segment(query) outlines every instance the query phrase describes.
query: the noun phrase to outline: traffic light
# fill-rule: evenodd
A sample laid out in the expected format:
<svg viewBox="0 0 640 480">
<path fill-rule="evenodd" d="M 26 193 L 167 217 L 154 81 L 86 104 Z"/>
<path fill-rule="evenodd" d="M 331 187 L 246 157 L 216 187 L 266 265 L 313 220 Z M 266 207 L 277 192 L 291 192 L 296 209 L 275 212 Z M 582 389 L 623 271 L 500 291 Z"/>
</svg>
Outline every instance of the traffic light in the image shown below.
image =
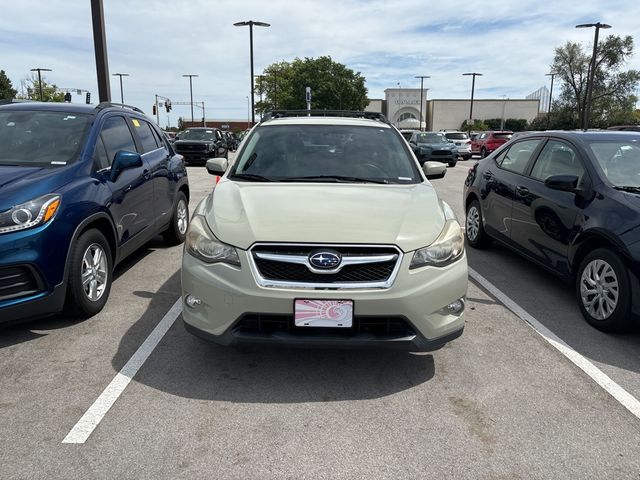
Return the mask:
<svg viewBox="0 0 640 480">
<path fill-rule="evenodd" d="M 90 104 L 90 92 L 87 92 L 86 95 L 86 104 Z"/>
<path fill-rule="evenodd" d="M 72 99 L 71 94 L 72 93 L 66 92 L 64 96 L 64 101 L 68 103 L 70 103 Z"/>
<path fill-rule="evenodd" d="M 166 100 L 165 105 L 166 111 L 167 113 L 171 111 L 172 107 L 171 105 L 171 101 L 170 100 Z"/>
<path fill-rule="evenodd" d="M 157 113 L 156 105 L 154 104 L 152 107 L 152 111 L 153 115 L 156 115 Z"/>
</svg>

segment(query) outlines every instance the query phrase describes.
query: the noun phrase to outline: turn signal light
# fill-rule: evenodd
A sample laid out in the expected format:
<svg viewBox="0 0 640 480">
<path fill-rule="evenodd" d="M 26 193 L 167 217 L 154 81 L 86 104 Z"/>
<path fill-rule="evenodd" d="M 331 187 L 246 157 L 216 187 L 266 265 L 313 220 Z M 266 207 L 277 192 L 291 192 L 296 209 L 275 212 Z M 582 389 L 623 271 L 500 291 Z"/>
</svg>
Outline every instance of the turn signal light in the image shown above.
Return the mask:
<svg viewBox="0 0 640 480">
<path fill-rule="evenodd" d="M 55 214 L 60 204 L 60 199 L 57 199 L 52 202 L 51 203 L 47 208 L 44 215 L 44 222 L 46 222 L 50 220 Z"/>
</svg>

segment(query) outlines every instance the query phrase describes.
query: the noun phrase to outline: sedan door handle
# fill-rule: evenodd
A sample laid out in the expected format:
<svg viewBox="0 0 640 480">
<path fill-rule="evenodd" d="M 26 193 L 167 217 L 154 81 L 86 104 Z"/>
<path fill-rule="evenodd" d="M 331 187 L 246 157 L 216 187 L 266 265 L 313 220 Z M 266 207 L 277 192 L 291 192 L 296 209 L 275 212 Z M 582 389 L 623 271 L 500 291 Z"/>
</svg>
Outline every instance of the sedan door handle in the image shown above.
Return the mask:
<svg viewBox="0 0 640 480">
<path fill-rule="evenodd" d="M 490 180 L 493 176 L 492 172 L 488 171 L 487 171 L 483 173 L 483 178 L 486 180 Z"/>
<path fill-rule="evenodd" d="M 516 189 L 516 193 L 521 196 L 527 196 L 529 193 L 529 189 L 525 187 L 521 186 L 517 186 Z"/>
</svg>

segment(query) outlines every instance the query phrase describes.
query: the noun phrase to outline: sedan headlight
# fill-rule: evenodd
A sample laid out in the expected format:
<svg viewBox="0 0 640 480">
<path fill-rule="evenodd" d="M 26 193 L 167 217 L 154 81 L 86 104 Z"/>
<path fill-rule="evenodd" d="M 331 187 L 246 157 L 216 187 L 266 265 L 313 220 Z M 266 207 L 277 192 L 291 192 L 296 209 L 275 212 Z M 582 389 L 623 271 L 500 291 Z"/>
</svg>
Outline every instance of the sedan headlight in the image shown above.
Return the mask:
<svg viewBox="0 0 640 480">
<path fill-rule="evenodd" d="M 417 268 L 429 265 L 441 267 L 450 264 L 459 258 L 464 253 L 464 239 L 462 231 L 458 223 L 455 219 L 448 219 L 442 231 L 436 240 L 429 246 L 416 250 L 409 267 L 411 269 Z"/>
<path fill-rule="evenodd" d="M 47 223 L 54 218 L 60 206 L 61 198 L 60 194 L 48 194 L 16 206 L 10 209 L 0 213 L 0 234 L 13 232 L 31 228 Z"/>
<path fill-rule="evenodd" d="M 193 217 L 186 235 L 185 246 L 188 253 L 206 263 L 224 263 L 239 267 L 241 266 L 239 257 L 235 248 L 219 241 L 213 234 L 209 228 L 204 217 L 197 215 Z"/>
</svg>

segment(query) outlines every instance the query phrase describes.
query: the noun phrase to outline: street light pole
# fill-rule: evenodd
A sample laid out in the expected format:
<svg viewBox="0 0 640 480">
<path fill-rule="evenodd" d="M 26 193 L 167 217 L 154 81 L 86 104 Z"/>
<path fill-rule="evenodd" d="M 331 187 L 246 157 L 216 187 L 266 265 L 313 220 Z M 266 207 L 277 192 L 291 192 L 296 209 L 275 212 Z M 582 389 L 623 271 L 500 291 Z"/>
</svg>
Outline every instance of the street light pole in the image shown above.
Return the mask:
<svg viewBox="0 0 640 480">
<path fill-rule="evenodd" d="M 420 131 L 424 131 L 422 126 L 423 124 L 423 82 L 425 78 L 430 78 L 430 76 L 415 76 L 415 78 L 420 78 L 421 82 L 420 91 Z"/>
<path fill-rule="evenodd" d="M 474 98 L 475 80 L 476 76 L 481 76 L 484 74 L 473 72 L 469 73 L 464 73 L 461 75 L 466 76 L 472 76 L 472 84 L 471 97 L 470 104 L 469 125 L 469 131 L 471 127 L 472 126 L 470 126 L 473 121 L 473 106 Z"/>
<path fill-rule="evenodd" d="M 119 76 L 120 85 L 121 97 L 121 104 L 125 105 L 124 104 L 123 93 L 123 86 L 122 77 L 125 76 L 129 76 L 129 74 L 125 73 L 114 73 L 113 76 Z"/>
<path fill-rule="evenodd" d="M 191 119 L 193 125 L 194 119 L 193 103 L 192 86 L 192 78 L 194 77 L 198 77 L 198 75 L 194 74 L 184 74 L 186 75 L 182 75 L 182 77 L 189 77 L 190 91 L 190 97 L 191 115 Z"/>
<path fill-rule="evenodd" d="M 555 72 L 551 72 L 544 75 L 552 77 L 551 78 L 550 91 L 549 95 L 548 108 L 547 117 L 548 121 L 547 124 L 547 128 L 550 128 L 551 121 L 551 117 L 552 97 L 553 91 L 554 77 L 558 74 Z"/>
<path fill-rule="evenodd" d="M 264 75 L 262 74 L 261 74 L 254 76 L 260 80 L 260 98 L 261 108 L 260 117 L 260 121 L 262 121 L 263 117 L 263 113 L 264 109 L 262 105 L 263 97 L 263 91 L 264 87 L 263 82 Z"/>
<path fill-rule="evenodd" d="M 597 22 L 598 23 L 582 24 L 576 25 L 576 28 L 586 28 L 595 27 L 593 50 L 592 56 L 589 69 L 589 74 L 587 80 L 587 88 L 583 121 L 583 130 L 588 130 L 591 107 L 592 94 L 596 65 L 596 61 L 597 47 L 600 29 L 608 29 L 612 27 L 610 25 Z"/>
<path fill-rule="evenodd" d="M 247 129 L 251 128 L 250 127 L 250 105 L 249 96 L 244 97 L 247 99 Z"/>
<path fill-rule="evenodd" d="M 255 122 L 254 95 L 254 75 L 253 52 L 253 26 L 270 27 L 269 23 L 262 22 L 250 20 L 251 21 L 246 21 L 238 22 L 234 23 L 234 26 L 249 26 L 250 36 L 250 78 L 251 88 L 250 92 L 251 102 L 251 118 L 252 126 Z"/>
<path fill-rule="evenodd" d="M 41 71 L 52 71 L 51 69 L 45 68 L 33 68 L 29 71 L 37 71 L 38 73 L 38 78 L 39 94 L 39 98 L 42 103 L 43 100 L 43 92 L 42 88 Z"/>
</svg>

